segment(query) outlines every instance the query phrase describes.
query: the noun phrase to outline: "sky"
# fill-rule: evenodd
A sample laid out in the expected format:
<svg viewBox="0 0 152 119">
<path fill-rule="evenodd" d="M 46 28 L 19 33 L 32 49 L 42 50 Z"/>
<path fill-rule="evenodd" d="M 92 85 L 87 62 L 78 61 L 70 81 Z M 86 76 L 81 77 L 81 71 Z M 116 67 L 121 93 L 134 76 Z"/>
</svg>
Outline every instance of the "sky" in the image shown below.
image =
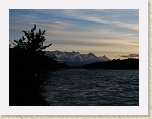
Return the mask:
<svg viewBox="0 0 152 119">
<path fill-rule="evenodd" d="M 34 24 L 36 24 L 36 31 L 40 30 L 46 30 L 46 34 L 45 36 L 46 40 L 44 44 L 45 45 L 52 43 L 52 46 L 46 49 L 48 51 L 52 51 L 56 50 L 69 52 L 74 51 L 79 52 L 82 54 L 93 53 L 97 56 L 101 56 L 105 55 L 111 59 L 115 59 L 119 58 L 122 59 L 130 57 L 138 58 L 139 54 L 139 9 L 9 9 L 9 40 L 11 41 L 20 39 L 24 35 L 22 31 L 24 30 L 29 31 L 34 27 Z"/>
</svg>

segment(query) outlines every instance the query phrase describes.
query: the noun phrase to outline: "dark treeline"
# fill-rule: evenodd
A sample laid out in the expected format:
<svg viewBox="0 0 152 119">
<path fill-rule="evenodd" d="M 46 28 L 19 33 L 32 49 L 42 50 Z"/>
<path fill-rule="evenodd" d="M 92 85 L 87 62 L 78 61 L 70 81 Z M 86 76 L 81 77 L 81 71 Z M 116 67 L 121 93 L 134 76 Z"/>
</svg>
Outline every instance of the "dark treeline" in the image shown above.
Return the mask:
<svg viewBox="0 0 152 119">
<path fill-rule="evenodd" d="M 118 60 L 113 59 L 115 60 L 104 62 L 97 62 L 89 64 L 83 65 L 82 69 L 83 68 L 88 69 L 139 69 L 139 59 L 126 59 L 122 60 L 116 59 Z"/>
<path fill-rule="evenodd" d="M 57 70 L 61 68 L 66 68 L 64 69 L 70 68 L 65 64 L 67 63 L 59 63 L 53 59 L 55 57 L 49 58 L 46 56 L 44 56 L 44 52 L 42 50 L 47 48 L 48 47 L 52 45 L 50 44 L 46 46 L 43 45 L 44 41 L 46 40 L 44 36 L 45 34 L 45 30 L 43 31 L 40 30 L 36 33 L 33 32 L 36 30 L 36 25 L 33 26 L 35 27 L 30 30 L 32 31 L 23 31 L 26 37 L 23 36 L 22 38 L 18 40 L 14 40 L 14 42 L 12 42 L 13 46 L 9 48 L 9 105 L 12 106 L 39 106 L 44 105 L 42 106 L 48 105 L 43 96 L 41 95 L 44 90 L 43 87 L 44 83 L 48 81 L 48 77 L 49 78 L 53 75 L 52 72 Z"/>
</svg>

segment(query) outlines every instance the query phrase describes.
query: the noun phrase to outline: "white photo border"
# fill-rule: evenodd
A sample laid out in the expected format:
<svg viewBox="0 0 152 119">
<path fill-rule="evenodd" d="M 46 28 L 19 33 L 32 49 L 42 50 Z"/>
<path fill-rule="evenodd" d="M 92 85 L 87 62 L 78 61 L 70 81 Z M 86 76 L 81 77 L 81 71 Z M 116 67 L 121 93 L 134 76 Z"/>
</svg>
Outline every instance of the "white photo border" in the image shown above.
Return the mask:
<svg viewBox="0 0 152 119">
<path fill-rule="evenodd" d="M 0 20 L 1 22 L 1 35 L 0 33 L 2 45 L 1 46 L 1 52 L 2 58 L 0 59 L 1 61 L 0 76 L 1 74 L 0 83 L 0 115 L 148 115 L 148 1 L 144 0 L 63 0 L 26 0 L 13 0 L 11 1 L 7 0 L 3 0 L 5 1 L 1 1 L 1 6 L 0 11 L 2 16 Z M 139 9 L 139 65 L 139 106 L 9 106 L 9 47 L 8 49 L 9 43 L 9 9 Z"/>
</svg>

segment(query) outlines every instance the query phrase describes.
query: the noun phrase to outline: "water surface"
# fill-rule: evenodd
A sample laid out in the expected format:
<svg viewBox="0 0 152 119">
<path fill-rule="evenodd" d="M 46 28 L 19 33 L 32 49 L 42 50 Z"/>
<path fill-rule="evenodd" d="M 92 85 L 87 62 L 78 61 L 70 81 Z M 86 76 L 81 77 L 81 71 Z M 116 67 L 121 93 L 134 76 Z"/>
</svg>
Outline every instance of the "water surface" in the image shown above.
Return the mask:
<svg viewBox="0 0 152 119">
<path fill-rule="evenodd" d="M 104 70 L 96 69 L 98 70 L 77 69 L 72 69 L 68 70 L 64 70 L 53 73 L 56 75 L 49 79 L 50 81 L 45 87 L 46 91 L 44 94 L 46 100 L 50 105 L 55 106 L 138 106 L 139 104 L 139 70 Z"/>
</svg>

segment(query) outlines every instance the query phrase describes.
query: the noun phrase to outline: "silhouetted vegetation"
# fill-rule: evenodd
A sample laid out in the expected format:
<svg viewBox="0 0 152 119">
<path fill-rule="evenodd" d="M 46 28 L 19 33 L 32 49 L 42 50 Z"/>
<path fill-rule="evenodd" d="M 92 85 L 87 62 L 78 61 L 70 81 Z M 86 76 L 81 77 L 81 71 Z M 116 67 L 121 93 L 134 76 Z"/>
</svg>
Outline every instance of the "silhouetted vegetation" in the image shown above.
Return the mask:
<svg viewBox="0 0 152 119">
<path fill-rule="evenodd" d="M 44 51 L 41 50 L 48 48 L 47 47 L 51 46 L 51 44 L 50 44 L 46 46 L 43 45 L 44 41 L 46 40 L 44 36 L 45 34 L 45 30 L 43 31 L 40 30 L 36 33 L 33 32 L 36 30 L 36 25 L 33 26 L 35 27 L 30 30 L 32 31 L 23 31 L 23 32 L 26 37 L 25 39 L 24 35 L 21 39 L 17 40 L 13 40 L 15 41 L 13 43 L 12 41 L 13 47 L 9 47 L 9 105 L 12 106 L 35 106 L 48 105 L 41 94 L 44 90 L 43 86 L 46 81 L 52 76 L 52 72 L 57 70 L 60 68 L 68 68 L 68 67 L 65 63 L 63 64 L 59 63 L 52 58 L 48 58 L 47 56 L 44 56 Z"/>
<path fill-rule="evenodd" d="M 83 65 L 82 69 L 83 68 L 88 69 L 139 69 L 139 59 L 126 59 L 122 60 L 118 59 L 116 60 L 115 58 L 114 60 L 105 62 L 97 62 L 89 64 Z"/>
</svg>

